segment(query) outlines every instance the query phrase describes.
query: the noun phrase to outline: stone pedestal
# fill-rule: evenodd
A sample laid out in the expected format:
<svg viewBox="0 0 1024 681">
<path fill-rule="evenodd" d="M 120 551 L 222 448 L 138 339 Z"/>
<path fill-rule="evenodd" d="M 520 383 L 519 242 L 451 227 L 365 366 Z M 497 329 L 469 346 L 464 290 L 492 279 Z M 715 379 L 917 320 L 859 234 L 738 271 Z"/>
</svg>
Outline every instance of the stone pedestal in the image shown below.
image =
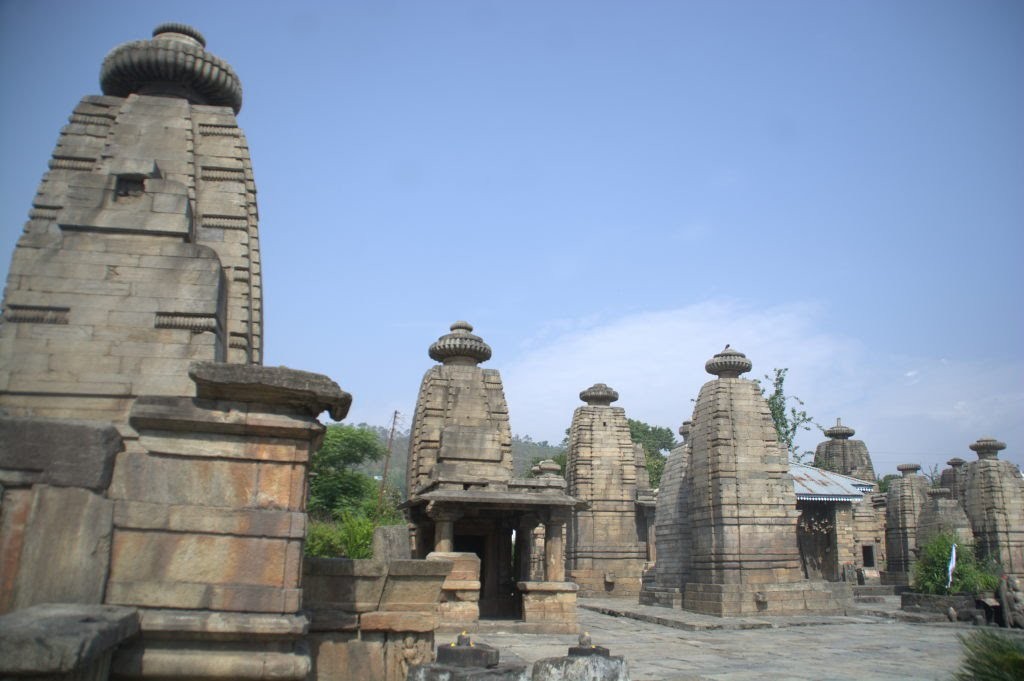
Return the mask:
<svg viewBox="0 0 1024 681">
<path fill-rule="evenodd" d="M 523 619 L 532 633 L 554 634 L 577 633 L 578 628 L 576 610 L 578 585 L 571 582 L 546 582 L 520 582 L 516 585 L 522 594 L 523 608 Z"/>
<path fill-rule="evenodd" d="M 458 628 L 471 625 L 479 621 L 480 575 L 480 559 L 474 553 L 434 552 L 427 555 L 427 561 L 449 561 L 452 565 L 451 571 L 447 576 L 442 586 L 441 602 L 438 607 L 438 612 L 441 626 Z"/>
</svg>

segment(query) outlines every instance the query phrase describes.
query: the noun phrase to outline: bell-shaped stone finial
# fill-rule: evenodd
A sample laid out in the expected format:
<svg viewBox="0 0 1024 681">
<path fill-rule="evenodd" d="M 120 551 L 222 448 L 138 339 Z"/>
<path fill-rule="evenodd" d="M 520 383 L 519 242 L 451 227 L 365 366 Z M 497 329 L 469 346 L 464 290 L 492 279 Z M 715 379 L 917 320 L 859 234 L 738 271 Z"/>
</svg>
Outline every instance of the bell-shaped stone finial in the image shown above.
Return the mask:
<svg viewBox="0 0 1024 681">
<path fill-rule="evenodd" d="M 451 333 L 443 335 L 429 347 L 429 357 L 446 365 L 462 364 L 467 365 L 476 365 L 491 358 L 491 348 L 478 336 L 472 334 L 473 326 L 466 321 L 456 321 L 450 327 Z"/>
<path fill-rule="evenodd" d="M 131 41 L 116 47 L 106 56 L 101 67 L 100 82 L 103 94 L 121 97 L 136 94 L 183 98 L 197 104 L 231 107 L 238 114 L 242 104 L 242 87 L 237 75 L 229 64 L 205 50 L 206 40 L 199 31 L 185 24 L 167 23 L 155 27 L 152 40 Z"/>
<path fill-rule="evenodd" d="M 836 425 L 829 428 L 824 431 L 824 434 L 831 439 L 850 439 L 855 433 L 854 429 L 851 428 L 842 424 L 840 418 L 836 418 Z"/>
<path fill-rule="evenodd" d="M 591 406 L 608 406 L 619 399 L 619 394 L 613 389 L 603 383 L 597 383 L 578 394 L 580 399 Z"/>
<path fill-rule="evenodd" d="M 991 437 L 980 438 L 968 447 L 977 454 L 979 460 L 990 459 L 996 459 L 998 456 L 998 452 L 1006 448 L 1006 444 Z"/>
<path fill-rule="evenodd" d="M 742 374 L 748 372 L 752 369 L 752 362 L 742 353 L 733 349 L 727 344 L 723 350 L 707 361 L 705 367 L 707 372 L 720 378 L 737 378 Z"/>
<path fill-rule="evenodd" d="M 917 471 L 921 470 L 921 465 L 914 463 L 908 464 L 901 464 L 897 466 L 897 470 L 905 477 L 910 477 L 916 475 Z"/>
</svg>

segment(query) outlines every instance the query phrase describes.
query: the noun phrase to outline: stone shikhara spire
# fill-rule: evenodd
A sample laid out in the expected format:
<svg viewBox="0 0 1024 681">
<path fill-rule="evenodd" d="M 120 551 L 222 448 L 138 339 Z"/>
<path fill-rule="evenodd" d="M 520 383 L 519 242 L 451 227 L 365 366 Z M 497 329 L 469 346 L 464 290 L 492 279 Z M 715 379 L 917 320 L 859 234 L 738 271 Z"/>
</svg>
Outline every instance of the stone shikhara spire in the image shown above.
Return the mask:
<svg viewBox="0 0 1024 681">
<path fill-rule="evenodd" d="M 648 541 L 646 515 L 638 504 L 638 492 L 650 488 L 643 447 L 632 442 L 624 408 L 610 406 L 620 397 L 617 392 L 601 382 L 581 391 L 579 398 L 587 404 L 576 409 L 569 430 L 569 442 L 567 455 L 568 495 L 588 503 L 588 507 L 575 512 L 569 527 L 567 562 L 569 575 L 580 587 L 582 593 L 596 595 L 633 595 L 639 594 Z"/>
<path fill-rule="evenodd" d="M 928 499 L 927 492 L 929 488 L 928 480 L 916 473 L 921 469 L 920 464 L 901 464 L 896 467 L 903 477 L 892 481 L 887 497 L 886 546 L 888 579 L 895 583 L 907 583 L 918 553 L 918 536 L 917 531 L 920 518 Z"/>
<path fill-rule="evenodd" d="M 751 360 L 728 346 L 705 364 L 707 371 L 718 378 L 703 385 L 695 405 L 688 441 L 690 460 L 682 491 L 692 532 L 681 570 L 684 608 L 719 615 L 736 615 L 756 613 L 779 614 L 813 611 L 835 611 L 843 607 L 821 583 L 804 580 L 797 543 L 797 520 L 796 499 L 785 448 L 779 443 L 768 405 L 757 383 L 740 377 L 752 368 Z"/>
<path fill-rule="evenodd" d="M 18 357 L 18 362 L 0 361 L 0 383 L 13 393 L 37 395 L 34 415 L 122 420 L 133 397 L 142 394 L 188 394 L 194 389 L 186 371 L 194 360 L 259 365 L 262 361 L 262 291 L 256 197 L 248 146 L 235 118 L 243 100 L 239 79 L 229 65 L 207 51 L 200 32 L 180 24 L 165 24 L 156 28 L 153 39 L 129 42 L 113 49 L 101 65 L 102 96 L 84 96 L 61 133 L 12 260 L 3 311 L 6 323 L 0 328 L 0 352 Z M 0 406 L 17 412 L 25 405 L 0 395 Z"/>
<path fill-rule="evenodd" d="M 873 483 L 876 478 L 871 459 L 864 441 L 851 439 L 855 433 L 854 429 L 842 423 L 838 417 L 835 425 L 823 431 L 829 440 L 819 443 L 816 448 L 814 459 L 814 466 Z"/>
<path fill-rule="evenodd" d="M 998 452 L 1006 448 L 1006 444 L 987 436 L 970 445 L 970 449 L 977 454 L 977 460 L 966 464 L 963 483 L 963 503 L 979 548 L 982 553 L 999 561 L 1007 574 L 1024 575 L 1024 485 L 1015 466 L 1011 462 L 998 459 Z"/>
</svg>

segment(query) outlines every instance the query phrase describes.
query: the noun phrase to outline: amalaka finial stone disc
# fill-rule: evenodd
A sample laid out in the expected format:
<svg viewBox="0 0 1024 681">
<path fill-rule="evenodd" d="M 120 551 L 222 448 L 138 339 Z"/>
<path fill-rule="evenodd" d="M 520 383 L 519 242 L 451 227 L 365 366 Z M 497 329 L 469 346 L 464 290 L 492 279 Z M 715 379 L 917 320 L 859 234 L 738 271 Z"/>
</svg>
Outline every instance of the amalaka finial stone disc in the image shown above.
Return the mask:
<svg viewBox="0 0 1024 681">
<path fill-rule="evenodd" d="M 459 320 L 450 326 L 451 333 L 441 336 L 429 349 L 429 356 L 436 361 L 446 364 L 476 364 L 486 361 L 491 358 L 492 352 L 490 347 L 478 336 L 472 334 L 473 326 L 467 322 Z"/>
<path fill-rule="evenodd" d="M 748 372 L 752 369 L 752 362 L 742 353 L 733 349 L 727 344 L 724 349 L 706 362 L 705 368 L 708 373 L 723 378 L 737 378 L 742 374 Z"/>
<path fill-rule="evenodd" d="M 686 419 L 681 425 L 678 430 L 678 432 L 685 440 L 688 436 L 690 432 L 692 424 L 692 421 Z"/>
<path fill-rule="evenodd" d="M 199 31 L 185 24 L 167 23 L 156 27 L 151 40 L 132 41 L 116 47 L 106 56 L 101 67 L 100 79 L 101 89 L 105 95 L 124 97 L 133 94 L 179 97 L 199 104 L 231 107 L 237 115 L 242 106 L 242 90 L 240 80 L 230 65 L 205 49 L 205 39 Z"/>
<path fill-rule="evenodd" d="M 591 406 L 608 406 L 619 399 L 619 394 L 613 389 L 603 383 L 597 383 L 579 394 L 580 399 Z"/>
<path fill-rule="evenodd" d="M 947 461 L 947 465 L 948 465 L 954 468 L 958 468 L 966 463 L 964 459 L 957 457 L 955 457 Z"/>
<path fill-rule="evenodd" d="M 980 438 L 968 447 L 977 454 L 979 460 L 986 459 L 994 459 L 998 457 L 998 452 L 1006 448 L 1007 444 L 990 437 Z"/>
<path fill-rule="evenodd" d="M 920 464 L 913 463 L 908 464 L 901 464 L 897 466 L 897 470 L 905 477 L 909 477 L 915 475 L 921 468 Z"/>
<path fill-rule="evenodd" d="M 840 418 L 837 418 L 836 425 L 825 430 L 824 433 L 827 437 L 834 439 L 850 439 L 855 433 L 854 429 L 843 425 Z"/>
</svg>

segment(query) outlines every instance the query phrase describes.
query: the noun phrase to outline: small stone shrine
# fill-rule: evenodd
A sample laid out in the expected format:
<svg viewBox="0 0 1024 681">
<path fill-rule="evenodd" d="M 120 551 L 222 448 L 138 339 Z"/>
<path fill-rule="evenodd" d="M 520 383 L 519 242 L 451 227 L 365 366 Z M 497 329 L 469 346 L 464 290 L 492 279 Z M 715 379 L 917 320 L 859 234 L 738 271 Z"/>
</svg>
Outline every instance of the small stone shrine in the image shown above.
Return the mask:
<svg viewBox="0 0 1024 681">
<path fill-rule="evenodd" d="M 982 438 L 969 446 L 979 457 L 965 466 L 963 504 L 978 546 L 982 554 L 998 560 L 1006 573 L 1024 577 L 1024 483 L 1017 468 L 1011 462 L 998 459 L 998 452 L 1006 448 L 1005 444 L 992 438 Z"/>
<path fill-rule="evenodd" d="M 851 439 L 856 432 L 837 418 L 836 425 L 823 431 L 829 439 L 817 445 L 814 460 L 814 467 L 853 478 L 853 484 L 864 493 L 862 502 L 852 504 L 852 566 L 860 570 L 865 580 L 877 580 L 885 564 L 885 526 L 886 518 L 883 503 L 876 503 L 871 492 L 878 492 L 875 473 L 868 449 L 863 441 Z"/>
<path fill-rule="evenodd" d="M 767 403 L 756 382 L 739 377 L 753 367 L 745 355 L 727 347 L 706 363 L 706 370 L 717 378 L 703 385 L 695 405 L 689 445 L 691 456 L 685 484 L 686 516 L 691 524 L 690 549 L 683 558 L 683 608 L 721 616 L 844 611 L 849 594 L 838 600 L 824 582 L 804 579 L 797 542 L 796 500 L 786 450 L 779 442 Z"/>
<path fill-rule="evenodd" d="M 927 479 L 917 474 L 920 469 L 919 464 L 903 464 L 896 466 L 903 476 L 892 481 L 887 495 L 886 514 L 886 541 L 887 569 L 881 576 L 884 584 L 904 585 L 910 582 L 913 565 L 916 561 L 918 544 L 917 539 L 917 530 L 920 516 L 927 502 L 927 493 L 929 486 Z"/>
<path fill-rule="evenodd" d="M 575 410 L 570 428 L 567 456 L 568 494 L 589 505 L 573 514 L 568 533 L 567 566 L 570 579 L 580 586 L 580 595 L 637 596 L 640 591 L 644 565 L 648 558 L 648 542 L 653 543 L 653 523 L 648 522 L 648 507 L 652 512 L 654 507 L 640 505 L 650 488 L 643 447 L 632 442 L 624 409 L 610 405 L 619 398 L 618 392 L 599 382 L 579 394 L 586 405 Z"/>
<path fill-rule="evenodd" d="M 850 439 L 855 433 L 854 429 L 842 424 L 841 419 L 837 418 L 835 426 L 825 429 L 824 433 L 830 439 L 817 445 L 814 458 L 813 466 L 861 480 L 874 482 L 876 477 L 868 450 L 863 441 Z"/>
<path fill-rule="evenodd" d="M 522 620 L 532 632 L 576 633 L 576 585 L 565 578 L 564 528 L 577 501 L 566 494 L 566 484 L 556 464 L 541 465 L 537 478 L 514 478 L 509 415 L 499 371 L 477 366 L 491 357 L 491 348 L 461 320 L 428 349 L 431 358 L 441 363 L 428 369 L 420 387 L 410 439 L 407 512 L 415 531 L 415 558 L 438 552 L 459 565 L 458 553 L 475 554 L 479 559 L 479 617 Z M 544 575 L 533 574 L 534 529 L 543 525 Z"/>
<path fill-rule="evenodd" d="M 119 45 L 104 59 L 100 76 L 103 95 L 82 98 L 62 131 L 12 259 L 0 326 L 0 557 L 0 611 L 22 611 L 42 602 L 137 607 L 142 633 L 111 654 L 112 673 L 119 678 L 247 678 L 306 679 L 311 667 L 301 585 L 308 461 L 325 432 L 317 417 L 326 409 L 336 421 L 345 417 L 352 398 L 325 376 L 262 364 L 262 299 L 256 193 L 247 144 L 235 117 L 242 105 L 240 81 L 230 66 L 206 50 L 203 35 L 187 25 L 167 24 L 155 28 L 152 38 Z"/>
</svg>

